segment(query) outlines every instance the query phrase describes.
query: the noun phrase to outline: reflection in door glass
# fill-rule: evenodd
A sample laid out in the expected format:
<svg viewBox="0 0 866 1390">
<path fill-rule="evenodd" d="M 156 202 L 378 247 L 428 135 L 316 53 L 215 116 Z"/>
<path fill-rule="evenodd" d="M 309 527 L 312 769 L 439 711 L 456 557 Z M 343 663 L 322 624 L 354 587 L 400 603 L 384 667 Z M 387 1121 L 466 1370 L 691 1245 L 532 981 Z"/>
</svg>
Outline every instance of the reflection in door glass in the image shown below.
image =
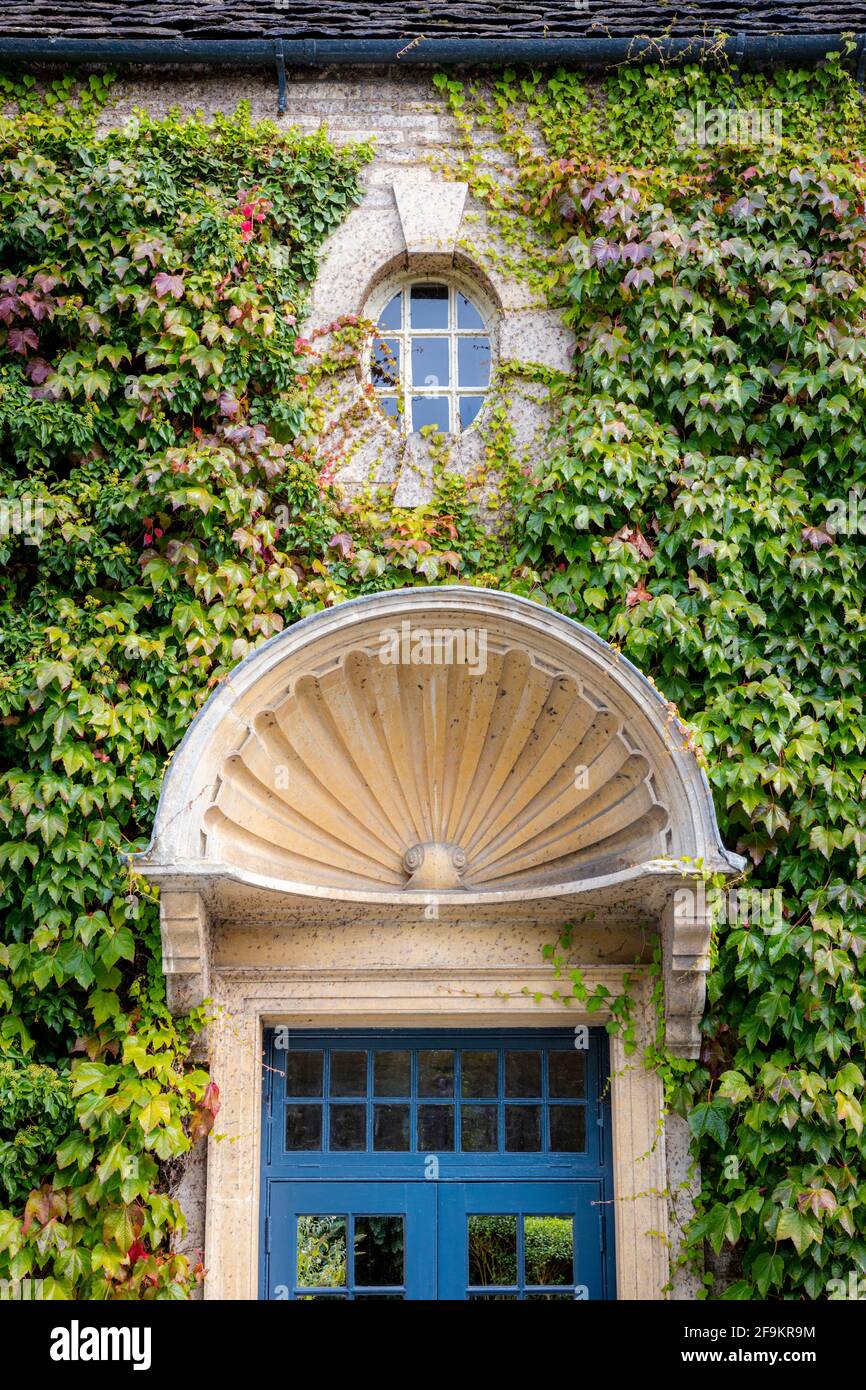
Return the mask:
<svg viewBox="0 0 866 1390">
<path fill-rule="evenodd" d="M 438 1105 L 419 1105 L 418 1110 L 418 1147 L 421 1151 L 434 1153 L 438 1151 L 451 1152 L 454 1148 L 454 1106 L 440 1104 Z"/>
<path fill-rule="evenodd" d="M 550 1051 L 548 1060 L 549 1064 L 549 1092 L 552 1097 L 561 1098 L 585 1097 L 585 1058 L 583 1052 L 573 1050 L 569 1052 Z"/>
<path fill-rule="evenodd" d="M 367 1053 L 363 1051 L 346 1051 L 334 1050 L 331 1055 L 330 1096 L 362 1097 L 367 1093 Z"/>
<path fill-rule="evenodd" d="M 530 1285 L 573 1285 L 573 1221 L 571 1217 L 540 1216 L 525 1216 L 524 1221 L 525 1284 Z"/>
<path fill-rule="evenodd" d="M 404 1223 L 402 1215 L 386 1216 L 356 1216 L 354 1238 L 354 1283 L 356 1287 L 397 1286 L 402 1285 L 404 1280 Z"/>
<path fill-rule="evenodd" d="M 316 1215 L 298 1216 L 297 1241 L 297 1284 L 302 1287 L 342 1287 L 346 1285 L 346 1218 L 342 1216 Z"/>
<path fill-rule="evenodd" d="M 517 1217 L 513 1215 L 468 1215 L 468 1256 L 469 1282 L 471 1286 L 512 1285 L 517 1284 Z"/>
<path fill-rule="evenodd" d="M 298 1051 L 286 1053 L 286 1096 L 322 1096 L 323 1061 L 323 1051 Z"/>
<path fill-rule="evenodd" d="M 378 1152 L 402 1152 L 410 1150 L 410 1108 L 408 1104 L 384 1104 L 374 1106 L 373 1139 L 373 1149 Z"/>
<path fill-rule="evenodd" d="M 464 1152 L 493 1152 L 498 1150 L 498 1109 L 496 1105 L 464 1105 L 461 1110 L 461 1147 Z"/>
<path fill-rule="evenodd" d="M 586 1147 L 585 1107 L 578 1106 L 551 1105 L 549 1109 L 549 1144 L 551 1152 L 583 1152 Z"/>
<path fill-rule="evenodd" d="M 418 1095 L 426 1097 L 449 1096 L 453 1094 L 454 1084 L 454 1053 L 449 1050 L 425 1050 L 418 1053 Z"/>
<path fill-rule="evenodd" d="M 288 1152 L 321 1150 L 322 1140 L 322 1104 L 288 1104 L 285 1109 L 285 1147 Z"/>
<path fill-rule="evenodd" d="M 461 1089 L 463 1097 L 480 1098 L 496 1098 L 498 1093 L 498 1054 L 494 1051 L 481 1051 L 465 1050 L 461 1057 Z"/>
<path fill-rule="evenodd" d="M 541 1126 L 540 1122 L 541 1108 L 535 1105 L 505 1105 L 505 1146 L 507 1152 L 537 1152 L 541 1150 Z"/>
<path fill-rule="evenodd" d="M 541 1095 L 541 1056 L 539 1052 L 531 1051 L 507 1051 L 505 1058 L 505 1096 L 533 1098 Z"/>
<path fill-rule="evenodd" d="M 407 1051 L 387 1051 L 383 1050 L 374 1052 L 374 1092 L 376 1096 L 394 1096 L 409 1097 L 411 1088 L 411 1054 Z"/>
<path fill-rule="evenodd" d="M 362 1105 L 343 1105 L 335 1104 L 330 1106 L 330 1150 L 340 1152 L 356 1152 L 366 1150 L 366 1107 Z"/>
</svg>

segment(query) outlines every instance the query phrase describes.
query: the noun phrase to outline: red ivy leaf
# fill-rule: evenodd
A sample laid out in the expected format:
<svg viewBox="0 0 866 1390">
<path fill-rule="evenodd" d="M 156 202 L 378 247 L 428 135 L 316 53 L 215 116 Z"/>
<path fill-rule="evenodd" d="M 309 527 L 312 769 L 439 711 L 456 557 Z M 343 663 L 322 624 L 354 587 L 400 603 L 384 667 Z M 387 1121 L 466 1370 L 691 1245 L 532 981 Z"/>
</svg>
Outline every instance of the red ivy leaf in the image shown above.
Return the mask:
<svg viewBox="0 0 866 1390">
<path fill-rule="evenodd" d="M 26 327 L 22 329 L 10 329 L 8 334 L 7 343 L 10 350 L 22 355 L 26 355 L 28 347 L 34 350 L 38 349 L 38 336 L 32 328 Z"/>
<path fill-rule="evenodd" d="M 807 541 L 816 550 L 824 546 L 832 543 L 833 539 L 832 535 L 823 528 L 807 526 L 802 528 L 801 535 L 803 540 Z"/>
<path fill-rule="evenodd" d="M 653 597 L 650 591 L 646 588 L 642 579 L 641 579 L 636 587 L 629 590 L 626 597 L 626 604 L 627 608 L 632 608 L 643 602 L 649 602 Z"/>
<path fill-rule="evenodd" d="M 179 300 L 184 294 L 184 281 L 180 275 L 172 275 L 166 272 L 158 272 L 153 280 L 153 288 L 157 298 L 162 299 L 171 294 L 175 300 Z"/>
<path fill-rule="evenodd" d="M 353 558 L 354 552 L 353 540 L 350 534 L 342 532 L 332 536 L 328 543 L 329 547 L 337 549 L 345 560 Z"/>
</svg>

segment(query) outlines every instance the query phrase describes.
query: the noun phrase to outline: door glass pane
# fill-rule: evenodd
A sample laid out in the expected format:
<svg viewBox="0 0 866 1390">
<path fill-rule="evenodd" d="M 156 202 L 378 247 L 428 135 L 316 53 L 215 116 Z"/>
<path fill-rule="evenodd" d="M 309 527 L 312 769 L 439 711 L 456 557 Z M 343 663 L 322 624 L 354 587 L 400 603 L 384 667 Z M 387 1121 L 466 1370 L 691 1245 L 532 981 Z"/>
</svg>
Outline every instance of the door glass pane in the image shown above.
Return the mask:
<svg viewBox="0 0 866 1390">
<path fill-rule="evenodd" d="M 463 1105 L 461 1112 L 461 1147 L 464 1152 L 495 1152 L 498 1148 L 498 1111 L 496 1105 Z"/>
<path fill-rule="evenodd" d="M 540 1121 L 541 1107 L 534 1105 L 523 1105 L 519 1106 L 505 1105 L 505 1147 L 508 1152 L 538 1152 L 541 1148 L 541 1126 Z"/>
<path fill-rule="evenodd" d="M 321 1051 L 300 1052 L 289 1052 L 286 1056 L 286 1096 L 322 1096 L 323 1055 Z"/>
<path fill-rule="evenodd" d="M 399 330 L 402 325 L 402 292 L 397 292 L 383 310 L 378 321 L 379 329 Z"/>
<path fill-rule="evenodd" d="M 457 307 L 457 328 L 462 329 L 474 329 L 483 330 L 484 326 L 483 320 L 478 310 L 462 293 L 458 292 L 456 297 Z"/>
<path fill-rule="evenodd" d="M 346 1285 L 346 1218 L 341 1216 L 304 1215 L 298 1217 L 297 1252 L 297 1284 L 302 1287 L 342 1287 Z"/>
<path fill-rule="evenodd" d="M 489 384 L 491 355 L 489 338 L 485 337 L 460 337 L 457 341 L 458 367 L 458 386 L 462 388 L 485 388 Z"/>
<path fill-rule="evenodd" d="M 399 418 L 400 412 L 397 397 L 379 395 L 377 398 L 379 405 L 386 415 L 395 419 Z"/>
<path fill-rule="evenodd" d="M 515 1285 L 517 1281 L 517 1217 L 513 1215 L 468 1215 L 468 1264 L 470 1285 Z"/>
<path fill-rule="evenodd" d="M 291 1151 L 308 1151 L 322 1149 L 322 1105 L 306 1104 L 295 1105 L 291 1104 L 286 1106 L 285 1118 L 286 1130 L 285 1148 Z"/>
<path fill-rule="evenodd" d="M 461 1092 L 464 1097 L 481 1098 L 496 1098 L 498 1094 L 498 1054 L 494 1051 L 476 1051 L 468 1050 L 461 1053 Z"/>
<path fill-rule="evenodd" d="M 332 1104 L 330 1108 L 330 1149 L 334 1151 L 363 1151 L 366 1147 L 366 1108 L 361 1105 L 344 1105 Z"/>
<path fill-rule="evenodd" d="M 524 1242 L 525 1284 L 530 1285 L 573 1285 L 573 1221 L 571 1217 L 537 1216 L 525 1216 L 524 1221 Z"/>
<path fill-rule="evenodd" d="M 585 1055 L 582 1051 L 573 1050 L 569 1052 L 550 1052 L 549 1057 L 549 1091 L 551 1096 L 561 1098 L 585 1096 Z"/>
<path fill-rule="evenodd" d="M 418 1109 L 418 1147 L 422 1152 L 454 1151 L 454 1110 L 452 1105 L 439 1105 L 421 1105 Z"/>
<path fill-rule="evenodd" d="M 373 1149 L 380 1152 L 393 1152 L 408 1151 L 410 1147 L 410 1105 L 391 1104 L 389 1105 L 375 1105 L 374 1110 L 374 1128 Z"/>
<path fill-rule="evenodd" d="M 427 337 L 420 337 L 411 339 L 411 373 L 413 386 L 436 390 L 447 388 L 450 383 L 449 340 L 445 338 Z M 471 385 L 476 383 L 466 382 Z"/>
<path fill-rule="evenodd" d="M 505 1060 L 505 1095 L 512 1097 L 536 1097 L 541 1095 L 541 1057 L 539 1052 L 508 1051 Z"/>
<path fill-rule="evenodd" d="M 374 1056 L 374 1095 L 379 1096 L 409 1096 L 411 1092 L 411 1054 L 407 1051 L 375 1051 Z"/>
<path fill-rule="evenodd" d="M 449 1050 L 431 1050 L 418 1052 L 418 1094 L 423 1097 L 452 1096 L 454 1088 L 454 1053 Z"/>
<path fill-rule="evenodd" d="M 412 286 L 410 294 L 410 326 L 414 329 L 428 330 L 448 328 L 448 287 L 444 285 L 429 284 Z"/>
<path fill-rule="evenodd" d="M 450 416 L 449 399 L 445 397 L 423 397 L 417 396 L 412 398 L 411 404 L 412 420 L 412 431 L 417 432 L 426 426 L 433 426 L 438 431 L 445 433 L 450 431 Z"/>
<path fill-rule="evenodd" d="M 331 1055 L 330 1096 L 365 1096 L 367 1088 L 367 1053 L 363 1051 L 334 1051 Z"/>
<path fill-rule="evenodd" d="M 552 1152 L 583 1152 L 586 1147 L 585 1107 L 581 1105 L 569 1106 L 551 1105 L 549 1109 L 549 1146 Z"/>
<path fill-rule="evenodd" d="M 371 1286 L 394 1286 L 403 1284 L 404 1248 L 404 1220 L 402 1216 L 358 1216 L 355 1221 L 354 1250 L 354 1276 L 356 1285 Z"/>
</svg>

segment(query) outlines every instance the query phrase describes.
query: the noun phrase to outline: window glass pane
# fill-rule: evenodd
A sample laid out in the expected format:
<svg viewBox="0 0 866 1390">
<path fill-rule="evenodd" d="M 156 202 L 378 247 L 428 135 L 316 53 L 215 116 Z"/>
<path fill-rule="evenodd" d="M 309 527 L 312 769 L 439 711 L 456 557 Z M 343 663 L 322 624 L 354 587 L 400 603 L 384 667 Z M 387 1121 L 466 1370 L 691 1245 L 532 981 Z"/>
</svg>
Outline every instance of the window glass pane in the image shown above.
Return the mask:
<svg viewBox="0 0 866 1390">
<path fill-rule="evenodd" d="M 378 398 L 379 404 L 386 415 L 397 420 L 400 415 L 398 404 L 398 398 L 389 396 L 380 395 Z"/>
<path fill-rule="evenodd" d="M 289 1052 L 286 1056 L 286 1096 L 322 1096 L 323 1054 L 320 1050 L 309 1052 Z"/>
<path fill-rule="evenodd" d="M 418 1109 L 418 1149 L 424 1152 L 453 1151 L 454 1145 L 454 1111 L 452 1105 L 421 1105 Z"/>
<path fill-rule="evenodd" d="M 410 296 L 410 328 L 426 330 L 448 328 L 448 288 L 444 285 L 433 285 L 429 284 L 412 286 Z"/>
<path fill-rule="evenodd" d="M 498 1148 L 497 1106 L 493 1105 L 463 1105 L 461 1113 L 461 1147 L 464 1152 L 495 1152 Z"/>
<path fill-rule="evenodd" d="M 320 1150 L 322 1143 L 322 1105 L 307 1104 L 293 1105 L 286 1105 L 286 1150 L 299 1151 Z"/>
<path fill-rule="evenodd" d="M 297 1284 L 302 1287 L 342 1287 L 346 1285 L 346 1217 L 306 1215 L 298 1217 L 297 1250 Z"/>
<path fill-rule="evenodd" d="M 458 384 L 461 388 L 472 387 L 485 387 L 489 384 L 491 355 L 489 339 L 485 337 L 461 337 L 457 339 Z"/>
<path fill-rule="evenodd" d="M 549 1147 L 552 1152 L 581 1152 L 585 1150 L 586 1144 L 585 1119 L 585 1107 L 581 1105 L 571 1106 L 550 1105 L 549 1110 Z"/>
<path fill-rule="evenodd" d="M 540 1107 L 535 1105 L 525 1106 L 505 1105 L 505 1147 L 508 1152 L 537 1152 L 541 1150 L 541 1140 Z"/>
<path fill-rule="evenodd" d="M 475 305 L 460 292 L 456 294 L 457 310 L 457 328 L 462 329 L 473 329 L 484 330 L 484 321 Z"/>
<path fill-rule="evenodd" d="M 517 1283 L 517 1217 L 513 1215 L 474 1215 L 468 1215 L 468 1264 L 470 1285 L 513 1285 Z"/>
<path fill-rule="evenodd" d="M 335 1051 L 331 1053 L 330 1096 L 365 1096 L 367 1087 L 367 1053 L 363 1051 Z"/>
<path fill-rule="evenodd" d="M 459 429 L 466 430 L 475 420 L 483 404 L 484 398 L 480 396 L 461 396 L 458 403 L 459 417 Z"/>
<path fill-rule="evenodd" d="M 366 1108 L 362 1105 L 345 1105 L 333 1104 L 330 1108 L 330 1142 L 329 1146 L 332 1151 L 363 1151 L 366 1147 Z"/>
<path fill-rule="evenodd" d="M 376 337 L 373 343 L 371 358 L 371 378 L 375 387 L 394 387 L 399 385 L 400 375 L 399 361 L 400 357 L 399 340 Z"/>
<path fill-rule="evenodd" d="M 418 397 L 412 397 L 412 430 L 416 432 L 429 425 L 446 434 L 450 429 L 450 415 L 448 398 Z"/>
<path fill-rule="evenodd" d="M 498 1054 L 493 1051 L 478 1051 L 468 1050 L 461 1053 L 461 1092 L 464 1097 L 498 1097 Z"/>
<path fill-rule="evenodd" d="M 424 387 L 431 391 L 447 388 L 450 384 L 449 342 L 447 338 L 428 337 L 418 338 L 412 337 L 411 342 L 411 378 L 413 387 Z"/>
<path fill-rule="evenodd" d="M 379 1096 L 409 1096 L 411 1091 L 411 1054 L 407 1051 L 374 1051 L 374 1095 Z"/>
<path fill-rule="evenodd" d="M 566 1052 L 550 1052 L 549 1057 L 549 1093 L 553 1098 L 585 1097 L 585 1054 L 577 1049 Z"/>
<path fill-rule="evenodd" d="M 574 1281 L 573 1274 L 573 1221 L 571 1217 L 537 1216 L 525 1216 L 524 1221 L 524 1247 L 525 1281 L 527 1285 L 551 1284 L 556 1285 L 572 1285 Z"/>
<path fill-rule="evenodd" d="M 418 1055 L 418 1094 L 424 1097 L 449 1096 L 453 1094 L 454 1086 L 454 1053 L 449 1050 L 435 1050 L 427 1051 L 421 1050 Z"/>
<path fill-rule="evenodd" d="M 374 1130 L 373 1149 L 380 1152 L 393 1152 L 408 1151 L 410 1147 L 410 1113 L 408 1105 L 392 1104 L 390 1105 L 375 1105 L 374 1110 Z"/>
<path fill-rule="evenodd" d="M 541 1095 L 541 1056 L 539 1052 L 508 1051 L 505 1060 L 505 1095 L 513 1097 L 533 1097 Z"/>
<path fill-rule="evenodd" d="M 401 1285 L 403 1281 L 404 1235 L 403 1216 L 357 1216 L 355 1222 L 354 1247 L 354 1264 L 355 1284 L 366 1286 Z"/>
<path fill-rule="evenodd" d="M 402 326 L 402 291 L 393 296 L 380 315 L 377 326 L 381 329 L 400 330 Z"/>
</svg>

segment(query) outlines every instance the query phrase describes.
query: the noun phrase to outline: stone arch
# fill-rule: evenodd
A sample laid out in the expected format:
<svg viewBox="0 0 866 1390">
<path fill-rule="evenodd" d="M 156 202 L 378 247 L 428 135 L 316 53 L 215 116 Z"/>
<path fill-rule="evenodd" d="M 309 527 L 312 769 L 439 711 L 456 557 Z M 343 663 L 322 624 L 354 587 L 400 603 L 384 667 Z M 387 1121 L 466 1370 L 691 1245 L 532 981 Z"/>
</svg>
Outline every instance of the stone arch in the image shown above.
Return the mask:
<svg viewBox="0 0 866 1390">
<path fill-rule="evenodd" d="M 665 936 L 671 1040 L 694 1052 L 710 930 L 696 872 L 734 874 L 743 864 L 721 845 L 707 780 L 671 707 L 635 667 L 590 630 L 529 600 L 479 588 L 446 586 L 404 590 L 356 599 L 297 623 L 253 652 L 217 689 L 192 724 L 166 774 L 151 844 L 135 861 L 138 870 L 164 887 L 197 895 L 202 910 L 193 965 L 205 970 L 207 919 L 243 909 L 274 922 L 372 919 L 400 923 L 432 910 L 442 926 L 469 921 L 617 921 L 643 913 Z M 175 938 L 163 914 L 169 965 L 189 925 Z"/>
</svg>

